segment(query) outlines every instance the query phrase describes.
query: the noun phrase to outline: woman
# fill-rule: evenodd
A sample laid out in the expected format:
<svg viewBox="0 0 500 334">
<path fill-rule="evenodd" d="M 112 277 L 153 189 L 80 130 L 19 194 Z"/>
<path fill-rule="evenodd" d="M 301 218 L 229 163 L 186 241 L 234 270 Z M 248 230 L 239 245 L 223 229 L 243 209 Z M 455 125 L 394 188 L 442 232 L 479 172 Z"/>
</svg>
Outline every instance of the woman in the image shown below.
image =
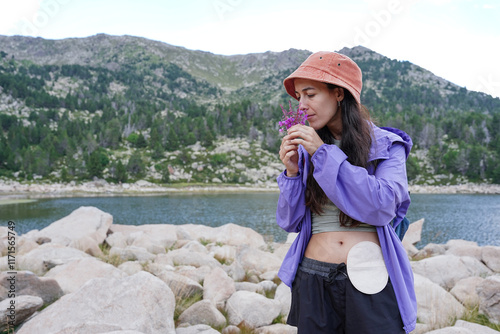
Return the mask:
<svg viewBox="0 0 500 334">
<path fill-rule="evenodd" d="M 361 70 L 349 57 L 333 52 L 319 52 L 311 55 L 297 70 L 283 81 L 289 95 L 298 100 L 301 109 L 305 111 L 309 125 L 293 125 L 283 138 L 280 149 L 280 157 L 286 169 L 277 179 L 280 190 L 277 212 L 277 223 L 286 231 L 299 233 L 280 267 L 279 276 L 283 282 L 292 288 L 292 304 L 287 323 L 298 327 L 299 333 L 345 333 L 349 334 L 378 333 L 410 333 L 416 326 L 416 302 L 411 267 L 406 253 L 394 229 L 403 219 L 410 203 L 405 165 L 412 143 L 408 135 L 401 130 L 375 127 L 362 107 L 360 101 L 362 82 Z"/>
</svg>

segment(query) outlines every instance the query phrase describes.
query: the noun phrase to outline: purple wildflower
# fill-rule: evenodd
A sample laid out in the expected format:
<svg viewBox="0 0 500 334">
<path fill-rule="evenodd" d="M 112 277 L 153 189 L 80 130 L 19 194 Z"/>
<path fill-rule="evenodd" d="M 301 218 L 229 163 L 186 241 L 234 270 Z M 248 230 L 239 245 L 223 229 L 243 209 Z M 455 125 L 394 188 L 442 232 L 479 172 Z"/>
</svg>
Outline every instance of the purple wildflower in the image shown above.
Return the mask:
<svg viewBox="0 0 500 334">
<path fill-rule="evenodd" d="M 291 101 L 289 101 L 289 111 L 285 110 L 281 104 L 280 106 L 283 113 L 282 120 L 278 123 L 280 128 L 279 131 L 280 133 L 286 130 L 295 125 L 300 124 L 305 124 L 307 119 L 307 115 L 304 110 L 301 110 L 300 103 L 296 111 L 293 110 Z"/>
</svg>

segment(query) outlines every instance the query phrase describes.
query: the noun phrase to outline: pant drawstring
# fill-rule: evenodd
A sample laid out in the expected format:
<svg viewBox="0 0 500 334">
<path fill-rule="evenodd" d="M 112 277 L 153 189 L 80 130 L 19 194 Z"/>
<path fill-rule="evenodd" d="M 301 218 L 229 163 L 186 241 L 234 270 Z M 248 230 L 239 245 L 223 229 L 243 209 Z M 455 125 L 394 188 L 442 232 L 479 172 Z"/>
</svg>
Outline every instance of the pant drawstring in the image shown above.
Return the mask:
<svg viewBox="0 0 500 334">
<path fill-rule="evenodd" d="M 346 271 L 346 267 L 345 263 L 342 263 L 337 266 L 338 267 L 332 268 L 331 268 L 327 278 L 326 281 L 330 283 L 334 281 L 335 280 L 341 280 L 347 278 L 348 276 L 345 271 Z M 340 274 L 340 278 L 339 276 Z"/>
</svg>

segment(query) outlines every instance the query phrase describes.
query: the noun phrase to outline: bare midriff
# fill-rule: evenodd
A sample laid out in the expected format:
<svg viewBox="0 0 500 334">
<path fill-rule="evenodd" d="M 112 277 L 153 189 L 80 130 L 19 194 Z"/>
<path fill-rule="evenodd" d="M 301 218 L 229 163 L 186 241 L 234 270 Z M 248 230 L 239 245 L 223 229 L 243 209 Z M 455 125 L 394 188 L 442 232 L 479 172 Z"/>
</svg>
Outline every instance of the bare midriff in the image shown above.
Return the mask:
<svg viewBox="0 0 500 334">
<path fill-rule="evenodd" d="M 358 243 L 364 241 L 370 241 L 380 245 L 377 234 L 376 232 L 367 232 L 347 231 L 345 232 L 326 232 L 313 234 L 305 251 L 305 257 L 328 263 L 346 263 L 349 250 Z"/>
</svg>

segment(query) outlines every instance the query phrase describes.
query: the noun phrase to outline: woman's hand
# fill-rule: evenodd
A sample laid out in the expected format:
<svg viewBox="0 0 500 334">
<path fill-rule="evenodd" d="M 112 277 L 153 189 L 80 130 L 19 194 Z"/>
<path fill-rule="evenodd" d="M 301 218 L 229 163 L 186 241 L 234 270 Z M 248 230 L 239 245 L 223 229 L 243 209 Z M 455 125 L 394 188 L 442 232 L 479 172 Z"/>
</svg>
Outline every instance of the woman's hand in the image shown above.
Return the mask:
<svg viewBox="0 0 500 334">
<path fill-rule="evenodd" d="M 287 176 L 291 177 L 295 177 L 298 173 L 299 170 L 298 161 L 299 156 L 298 151 L 298 146 L 291 143 L 289 135 L 283 137 L 280 147 L 279 155 L 281 160 L 285 166 L 287 172 Z"/>
<path fill-rule="evenodd" d="M 308 153 L 312 156 L 320 146 L 324 144 L 324 143 L 313 128 L 308 126 L 299 124 L 291 127 L 292 128 L 288 129 L 287 136 L 285 136 L 290 143 L 290 144 L 298 146 L 300 144 L 305 148 Z"/>
</svg>

